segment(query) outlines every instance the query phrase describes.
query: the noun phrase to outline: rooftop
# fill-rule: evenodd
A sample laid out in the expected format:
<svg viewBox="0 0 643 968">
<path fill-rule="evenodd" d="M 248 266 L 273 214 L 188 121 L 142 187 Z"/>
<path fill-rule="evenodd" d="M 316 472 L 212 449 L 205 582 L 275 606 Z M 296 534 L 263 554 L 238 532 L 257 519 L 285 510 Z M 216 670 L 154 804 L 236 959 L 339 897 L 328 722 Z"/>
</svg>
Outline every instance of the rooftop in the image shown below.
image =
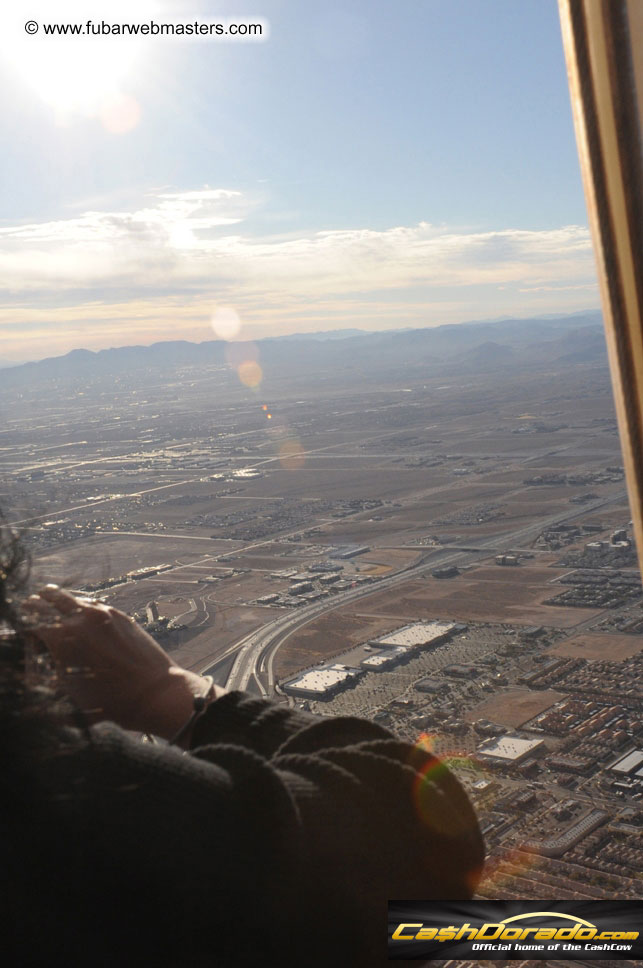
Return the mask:
<svg viewBox="0 0 643 968">
<path fill-rule="evenodd" d="M 333 665 L 311 670 L 298 677 L 287 682 L 286 686 L 303 690 L 322 693 L 341 682 L 358 674 L 359 670 L 353 669 L 338 663 Z"/>
<path fill-rule="evenodd" d="M 455 623 L 434 621 L 430 622 L 415 623 L 405 626 L 371 641 L 373 645 L 414 647 L 427 644 L 436 639 L 440 638 L 453 631 L 456 627 Z"/>
<path fill-rule="evenodd" d="M 485 742 L 478 749 L 478 755 L 511 761 L 517 761 L 543 745 L 542 740 L 533 740 L 511 736 L 503 736 L 496 739 Z"/>
<path fill-rule="evenodd" d="M 643 750 L 633 750 L 628 753 L 615 762 L 611 767 L 613 771 L 626 774 L 632 773 L 643 764 Z"/>
<path fill-rule="evenodd" d="M 382 652 L 376 653 L 362 660 L 361 665 L 366 668 L 378 667 L 389 663 L 401 657 L 408 650 L 403 647 L 395 647 Z"/>
</svg>

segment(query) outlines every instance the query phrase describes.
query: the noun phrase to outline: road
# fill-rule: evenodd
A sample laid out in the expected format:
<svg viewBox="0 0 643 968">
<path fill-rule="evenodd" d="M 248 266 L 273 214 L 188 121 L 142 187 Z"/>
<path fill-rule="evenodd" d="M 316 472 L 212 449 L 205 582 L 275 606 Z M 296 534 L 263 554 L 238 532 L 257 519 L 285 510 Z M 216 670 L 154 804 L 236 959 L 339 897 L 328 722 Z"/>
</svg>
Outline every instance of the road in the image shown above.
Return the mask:
<svg viewBox="0 0 643 968">
<path fill-rule="evenodd" d="M 270 696 L 274 690 L 275 678 L 273 666 L 275 654 L 286 639 L 295 631 L 319 616 L 373 593 L 374 585 L 368 584 L 339 594 L 329 599 L 300 608 L 294 613 L 283 615 L 247 636 L 230 648 L 221 657 L 237 653 L 226 683 L 228 689 L 247 689 L 251 683 L 263 696 Z M 489 552 L 499 546 L 517 548 L 523 542 L 534 539 L 545 529 L 554 524 L 566 523 L 603 507 L 623 500 L 626 491 L 622 490 L 611 497 L 568 511 L 551 516 L 534 524 L 476 542 L 479 548 Z M 378 580 L 375 587 L 378 592 L 426 575 L 437 567 L 449 564 L 463 565 L 477 559 L 480 555 L 470 552 L 436 551 L 429 562 L 425 561 L 388 577 Z"/>
</svg>

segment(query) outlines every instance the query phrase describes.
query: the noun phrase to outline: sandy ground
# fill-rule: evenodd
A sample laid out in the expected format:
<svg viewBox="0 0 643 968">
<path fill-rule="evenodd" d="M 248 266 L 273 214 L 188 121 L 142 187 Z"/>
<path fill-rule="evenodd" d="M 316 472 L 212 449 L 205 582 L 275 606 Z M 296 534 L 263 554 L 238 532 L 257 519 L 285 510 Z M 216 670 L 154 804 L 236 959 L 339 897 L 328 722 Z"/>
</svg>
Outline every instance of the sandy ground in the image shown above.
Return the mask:
<svg viewBox="0 0 643 968">
<path fill-rule="evenodd" d="M 412 581 L 391 591 L 376 592 L 362 603 L 360 611 L 407 619 L 449 618 L 453 620 L 512 623 L 520 626 L 543 625 L 558 628 L 569 628 L 599 613 L 590 609 L 570 608 L 542 605 L 542 601 L 553 596 L 552 587 L 547 583 L 560 572 L 538 567 L 502 568 L 494 565 L 466 572 L 454 579 L 442 580 L 431 578 Z"/>
<path fill-rule="evenodd" d="M 639 635 L 613 634 L 601 634 L 585 633 L 560 643 L 549 651 L 560 656 L 585 659 L 589 661 L 597 660 L 622 661 L 639 653 L 643 647 L 643 636 Z"/>
<path fill-rule="evenodd" d="M 120 576 L 134 569 L 164 563 L 185 563 L 199 560 L 208 555 L 216 555 L 230 552 L 232 544 L 203 537 L 152 535 L 126 535 L 106 534 L 94 536 L 83 541 L 75 542 L 66 547 L 38 557 L 34 563 L 33 574 L 37 581 L 53 581 L 71 586 L 86 582 L 99 581 L 106 578 Z"/>
<path fill-rule="evenodd" d="M 557 702 L 565 696 L 561 693 L 551 690 L 534 692 L 524 689 L 512 689 L 496 694 L 473 708 L 466 713 L 464 719 L 469 722 L 474 722 L 480 719 L 486 719 L 492 722 L 516 728 L 528 721 Z"/>
<path fill-rule="evenodd" d="M 278 678 L 283 678 L 315 662 L 327 659 L 380 634 L 399 624 L 386 619 L 368 618 L 347 614 L 331 613 L 292 635 L 278 652 L 275 663 L 275 671 Z"/>
</svg>

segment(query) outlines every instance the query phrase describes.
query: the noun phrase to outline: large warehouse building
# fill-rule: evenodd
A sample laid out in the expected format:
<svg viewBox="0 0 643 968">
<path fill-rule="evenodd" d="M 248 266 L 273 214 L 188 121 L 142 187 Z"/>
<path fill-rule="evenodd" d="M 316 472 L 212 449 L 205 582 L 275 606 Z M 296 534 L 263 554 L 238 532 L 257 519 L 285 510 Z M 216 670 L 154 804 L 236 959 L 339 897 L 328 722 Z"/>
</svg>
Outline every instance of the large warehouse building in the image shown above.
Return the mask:
<svg viewBox="0 0 643 968">
<path fill-rule="evenodd" d="M 363 674 L 362 670 L 336 663 L 315 668 L 286 681 L 282 686 L 284 692 L 291 695 L 304 698 L 320 699 L 329 698 L 348 686 L 357 678 Z"/>
<path fill-rule="evenodd" d="M 504 736 L 487 741 L 477 748 L 477 755 L 499 764 L 516 765 L 520 763 L 530 755 L 545 750 L 545 743 L 541 740 L 536 740 L 513 736 Z"/>
<path fill-rule="evenodd" d="M 283 691 L 292 696 L 311 699 L 328 699 L 352 684 L 367 672 L 380 672 L 390 669 L 418 649 L 436 646 L 445 641 L 454 633 L 465 630 L 466 626 L 452 622 L 430 621 L 405 625 L 348 651 L 333 662 L 325 663 L 294 676 L 282 684 Z"/>
<path fill-rule="evenodd" d="M 464 626 L 451 622 L 430 621 L 410 624 L 403 626 L 396 630 L 369 641 L 369 645 L 380 648 L 401 647 L 408 649 L 420 648 L 428 646 L 436 646 L 447 639 L 456 631 L 464 630 Z"/>
<path fill-rule="evenodd" d="M 400 646 L 385 649 L 375 653 L 362 660 L 360 666 L 367 671 L 382 671 L 395 665 L 403 659 L 407 655 L 409 650 Z"/>
</svg>

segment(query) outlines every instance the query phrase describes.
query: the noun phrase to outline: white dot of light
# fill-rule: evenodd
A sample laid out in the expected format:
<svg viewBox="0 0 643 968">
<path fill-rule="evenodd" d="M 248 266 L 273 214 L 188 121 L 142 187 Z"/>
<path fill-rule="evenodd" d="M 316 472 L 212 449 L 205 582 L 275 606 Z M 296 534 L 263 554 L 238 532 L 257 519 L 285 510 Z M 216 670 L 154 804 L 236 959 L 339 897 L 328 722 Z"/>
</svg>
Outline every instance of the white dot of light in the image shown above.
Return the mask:
<svg viewBox="0 0 643 968">
<path fill-rule="evenodd" d="M 104 100 L 100 110 L 100 119 L 105 129 L 111 133 L 118 134 L 123 134 L 135 128 L 141 118 L 141 110 L 137 101 L 129 95 L 123 94 L 115 94 L 109 96 Z"/>
<path fill-rule="evenodd" d="M 135 5 L 125 0 L 110 0 L 100 5 L 89 0 L 59 0 L 54 4 L 36 0 L 18 11 L 4 17 L 0 41 L 2 57 L 55 113 L 57 120 L 67 122 L 77 117 L 99 117 L 107 111 L 107 129 L 119 133 L 129 130 L 137 123 L 139 114 L 132 98 L 122 91 L 123 83 L 132 73 L 143 52 L 154 40 L 148 36 L 98 36 L 87 33 L 74 36 L 45 35 L 44 24 L 79 24 L 85 29 L 88 20 L 95 25 L 149 22 L 159 10 L 157 0 L 138 0 Z M 37 22 L 40 29 L 34 34 L 26 33 L 25 24 L 29 20 Z"/>
<path fill-rule="evenodd" d="M 219 339 L 228 340 L 236 339 L 241 329 L 241 321 L 237 312 L 231 307 L 224 306 L 216 309 L 211 318 L 211 326 L 215 334 Z"/>
</svg>

